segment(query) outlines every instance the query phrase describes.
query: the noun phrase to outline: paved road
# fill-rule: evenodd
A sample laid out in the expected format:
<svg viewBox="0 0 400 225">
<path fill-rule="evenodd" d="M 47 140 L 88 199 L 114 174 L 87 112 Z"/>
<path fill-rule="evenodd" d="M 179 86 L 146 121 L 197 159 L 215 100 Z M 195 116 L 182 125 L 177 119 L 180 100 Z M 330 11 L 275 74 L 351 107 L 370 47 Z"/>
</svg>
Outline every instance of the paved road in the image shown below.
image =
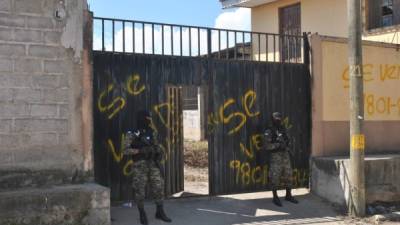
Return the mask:
<svg viewBox="0 0 400 225">
<path fill-rule="evenodd" d="M 326 204 L 316 197 L 309 194 L 306 189 L 296 189 L 293 193 L 300 202 L 299 204 L 293 204 L 282 200 L 284 207 L 277 207 L 271 203 L 272 192 L 263 192 L 247 194 L 229 195 L 214 197 L 186 198 L 167 200 L 165 203 L 167 213 L 173 220 L 172 225 L 279 225 L 284 224 L 288 225 L 299 224 L 325 224 L 330 225 L 345 224 L 330 206 Z M 135 205 L 133 208 L 121 207 L 113 207 L 111 211 L 113 220 L 113 225 L 130 225 L 139 224 L 138 215 Z M 150 225 L 167 225 L 167 223 L 154 219 L 155 208 L 153 204 L 149 202 L 145 206 L 148 216 Z M 280 196 L 284 196 L 284 192 L 280 192 Z"/>
</svg>

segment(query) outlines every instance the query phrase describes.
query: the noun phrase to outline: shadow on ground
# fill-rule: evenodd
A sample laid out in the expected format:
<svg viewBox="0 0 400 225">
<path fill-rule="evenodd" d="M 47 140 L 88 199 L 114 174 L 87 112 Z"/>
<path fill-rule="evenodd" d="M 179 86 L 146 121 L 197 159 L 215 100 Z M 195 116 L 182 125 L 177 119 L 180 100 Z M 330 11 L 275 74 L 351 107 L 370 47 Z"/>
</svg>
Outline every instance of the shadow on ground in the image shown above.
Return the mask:
<svg viewBox="0 0 400 225">
<path fill-rule="evenodd" d="M 251 225 L 306 224 L 343 224 L 343 222 L 332 208 L 318 198 L 308 193 L 305 189 L 293 191 L 300 203 L 298 204 L 293 204 L 282 200 L 284 207 L 278 207 L 272 204 L 271 199 L 271 192 L 264 192 L 245 194 L 220 196 L 216 197 L 184 198 L 167 200 L 165 203 L 167 213 L 173 220 L 173 225 L 233 225 L 246 224 Z M 137 210 L 135 206 L 131 208 L 117 207 L 112 208 L 113 225 L 126 225 L 139 224 Z M 151 202 L 147 202 L 146 209 L 150 224 L 158 225 L 167 224 L 154 218 L 155 208 Z M 280 196 L 285 194 L 281 191 Z"/>
</svg>

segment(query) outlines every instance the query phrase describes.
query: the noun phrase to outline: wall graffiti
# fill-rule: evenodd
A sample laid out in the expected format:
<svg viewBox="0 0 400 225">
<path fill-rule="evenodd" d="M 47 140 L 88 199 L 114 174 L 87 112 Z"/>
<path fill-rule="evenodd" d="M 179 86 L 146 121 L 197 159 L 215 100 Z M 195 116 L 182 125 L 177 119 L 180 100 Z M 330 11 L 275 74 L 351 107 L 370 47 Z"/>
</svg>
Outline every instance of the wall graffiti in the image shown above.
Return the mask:
<svg viewBox="0 0 400 225">
<path fill-rule="evenodd" d="M 364 95 L 364 99 L 365 111 L 368 115 L 372 116 L 376 114 L 390 115 L 390 114 L 394 113 L 400 116 L 400 97 L 397 98 L 388 96 L 377 96 L 374 94 L 365 93 Z"/>
<path fill-rule="evenodd" d="M 365 111 L 368 116 L 383 115 L 389 115 L 393 113 L 399 115 L 400 115 L 400 96 L 384 96 L 378 91 L 368 90 L 364 95 L 364 101 Z M 363 64 L 362 67 L 364 74 L 363 79 L 365 85 L 370 85 L 374 84 L 377 85 L 392 82 L 400 81 L 400 64 Z M 348 65 L 344 70 L 342 74 L 343 87 L 346 91 L 349 87 L 350 80 L 349 75 L 350 70 L 355 70 L 355 68 L 350 68 Z"/>
<path fill-rule="evenodd" d="M 269 184 L 269 180 L 268 164 L 252 166 L 250 162 L 242 162 L 239 160 L 231 160 L 229 164 L 230 169 L 231 169 L 236 173 L 235 179 L 235 183 L 239 185 L 246 186 L 261 184 L 265 186 Z M 307 169 L 303 169 L 293 168 L 293 174 L 292 179 L 294 187 L 298 187 L 304 185 L 308 181 L 309 173 Z"/>
<path fill-rule="evenodd" d="M 256 92 L 252 90 L 248 90 L 241 98 L 241 106 L 244 111 L 235 111 L 227 113 L 231 105 L 232 106 L 238 103 L 234 98 L 230 98 L 223 103 L 219 108 L 218 113 L 210 113 L 208 116 L 208 123 L 209 131 L 212 132 L 217 125 L 224 124 L 228 124 L 233 126 L 227 135 L 232 135 L 239 132 L 246 122 L 248 118 L 256 117 L 261 113 L 258 111 L 252 112 L 252 108 L 253 108 L 257 97 Z"/>
<path fill-rule="evenodd" d="M 347 59 L 347 44 L 325 40 L 322 43 L 323 49 L 321 81 L 322 83 L 321 94 L 317 94 L 322 97 L 322 121 L 349 121 L 349 107 L 350 101 L 349 97 L 350 77 L 350 72 L 357 74 L 363 72 L 364 106 L 364 120 L 369 121 L 396 121 L 400 120 L 399 102 L 400 96 L 398 89 L 400 85 L 400 74 L 399 53 L 395 48 L 379 46 L 375 46 L 366 44 L 363 55 L 363 60 L 364 64 L 358 66 L 354 65 L 349 66 Z"/>
<path fill-rule="evenodd" d="M 111 94 L 114 89 L 115 85 L 114 84 L 110 84 L 105 90 L 101 91 L 99 96 L 97 100 L 97 106 L 99 111 L 103 113 L 107 113 L 108 115 L 108 119 L 110 120 L 126 106 L 126 99 L 125 99 L 120 96 L 116 96 L 111 102 L 107 104 L 104 99 L 109 95 Z M 140 76 L 139 74 L 135 74 L 133 75 L 128 77 L 127 81 L 126 82 L 126 89 L 129 94 L 133 96 L 136 96 L 140 94 L 146 89 L 145 85 L 141 84 L 140 83 Z"/>
<path fill-rule="evenodd" d="M 254 134 L 249 138 L 250 142 L 248 145 L 244 144 L 241 141 L 240 144 L 240 148 L 242 153 L 250 159 L 250 160 L 254 158 L 255 154 L 254 155 L 255 151 L 259 151 L 262 150 L 263 142 L 263 135 L 261 134 Z"/>
<path fill-rule="evenodd" d="M 103 104 L 105 96 L 112 91 L 113 91 L 115 85 L 111 84 L 107 87 L 107 89 L 100 93 L 100 95 L 98 98 L 98 104 L 97 104 L 99 111 L 105 113 L 109 113 L 108 117 L 109 121 L 111 119 L 124 108 L 126 104 L 126 100 L 123 98 L 118 96 L 112 100 L 109 104 L 105 105 Z"/>
<path fill-rule="evenodd" d="M 365 84 L 368 85 L 368 83 L 373 82 L 386 82 L 396 80 L 400 80 L 400 64 L 381 64 L 377 65 L 373 64 L 364 64 L 363 66 L 362 64 L 363 74 L 363 79 Z M 342 77 L 343 85 L 344 88 L 349 88 L 349 83 L 350 79 L 349 75 L 350 73 L 350 69 L 355 71 L 355 68 L 351 68 L 347 66 L 342 73 Z"/>
<path fill-rule="evenodd" d="M 130 158 L 123 154 L 123 149 L 122 147 L 124 142 L 125 134 L 121 134 L 120 145 L 119 144 L 120 147 L 118 151 L 117 151 L 114 143 L 112 139 L 108 139 L 107 142 L 107 148 L 111 153 L 113 157 L 114 162 L 122 165 L 122 174 L 127 177 L 132 175 L 132 167 L 134 164 L 133 160 L 129 159 L 128 160 L 124 160 L 124 158 Z M 164 139 L 164 141 L 160 143 L 158 143 L 158 146 L 163 150 L 164 154 L 163 153 L 164 158 L 161 161 L 162 165 L 163 164 L 168 160 L 167 147 L 169 143 L 169 139 Z"/>
<path fill-rule="evenodd" d="M 127 105 L 127 100 L 122 97 L 124 93 L 119 93 L 120 95 L 115 96 L 111 102 L 106 101 L 107 96 L 111 94 L 115 88 L 115 84 L 109 84 L 107 88 L 101 91 L 97 99 L 97 107 L 100 113 L 106 117 L 109 120 L 113 119 L 117 114 L 122 112 Z M 158 125 L 171 131 L 172 141 L 176 140 L 175 136 L 177 135 L 179 127 L 177 126 L 171 126 L 170 121 L 170 115 L 173 114 L 174 104 L 172 104 L 173 100 L 173 99 L 165 102 L 156 104 L 151 107 L 154 113 L 150 126 L 157 136 L 160 128 L 154 123 L 156 118 L 161 123 Z M 118 164 L 122 164 L 122 173 L 124 176 L 128 176 L 132 175 L 132 167 L 134 163 L 131 159 L 123 160 L 128 157 L 124 155 L 122 147 L 124 142 L 125 134 L 120 135 L 119 149 L 117 150 L 113 141 L 110 137 L 105 141 L 106 147 L 110 152 L 114 161 Z M 146 91 L 146 86 L 140 83 L 141 77 L 139 74 L 135 73 L 127 78 L 126 82 L 124 84 L 127 93 L 132 96 L 138 96 Z M 162 162 L 163 163 L 168 160 L 169 150 L 168 146 L 172 143 L 166 136 L 160 141 L 159 146 L 165 153 Z"/>
<path fill-rule="evenodd" d="M 139 84 L 140 80 L 141 79 L 139 74 L 135 74 L 128 77 L 126 84 L 128 93 L 134 96 L 141 94 L 146 88 L 145 85 L 142 84 L 142 85 Z"/>
<path fill-rule="evenodd" d="M 263 150 L 263 145 L 264 141 L 262 133 L 257 133 L 250 135 L 243 140 L 239 141 L 239 146 L 240 151 L 245 158 L 241 160 L 231 160 L 227 166 L 235 173 L 235 184 L 246 187 L 254 185 L 268 185 L 268 162 L 260 165 L 254 162 L 257 153 Z M 239 98 L 241 103 L 242 111 L 231 111 L 229 114 L 224 111 L 230 108 L 228 107 L 238 102 L 233 98 L 226 100 L 223 105 L 219 107 L 219 113 L 210 113 L 208 116 L 208 123 L 211 131 L 215 129 L 216 126 L 223 124 L 230 124 L 236 116 L 236 120 L 235 127 L 225 133 L 229 136 L 238 133 L 250 117 L 251 118 L 260 116 L 260 111 L 253 110 L 256 106 L 257 102 L 256 96 L 257 96 L 256 92 L 252 90 L 249 90 Z M 300 186 L 305 184 L 308 180 L 308 169 L 300 169 L 294 168 L 293 173 L 293 182 L 294 186 Z M 286 129 L 289 130 L 294 126 L 290 121 L 289 117 L 285 116 L 282 122 Z M 267 151 L 261 154 L 267 155 Z"/>
<path fill-rule="evenodd" d="M 249 162 L 242 162 L 239 160 L 232 160 L 229 164 L 230 168 L 235 171 L 236 175 L 236 179 L 235 180 L 236 184 L 241 184 L 246 186 L 254 184 L 261 184 L 266 185 L 268 181 L 268 165 L 266 164 L 264 165 L 252 167 Z"/>
</svg>

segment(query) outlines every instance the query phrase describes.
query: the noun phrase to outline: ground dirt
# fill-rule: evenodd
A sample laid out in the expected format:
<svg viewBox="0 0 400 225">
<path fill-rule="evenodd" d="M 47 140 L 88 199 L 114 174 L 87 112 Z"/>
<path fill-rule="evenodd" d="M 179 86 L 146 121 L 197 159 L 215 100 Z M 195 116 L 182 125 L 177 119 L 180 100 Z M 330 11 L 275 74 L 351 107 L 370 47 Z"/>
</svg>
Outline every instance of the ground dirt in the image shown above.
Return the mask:
<svg viewBox="0 0 400 225">
<path fill-rule="evenodd" d="M 208 195 L 208 145 L 207 141 L 185 141 L 184 146 L 184 168 L 185 186 L 184 195 Z"/>
</svg>

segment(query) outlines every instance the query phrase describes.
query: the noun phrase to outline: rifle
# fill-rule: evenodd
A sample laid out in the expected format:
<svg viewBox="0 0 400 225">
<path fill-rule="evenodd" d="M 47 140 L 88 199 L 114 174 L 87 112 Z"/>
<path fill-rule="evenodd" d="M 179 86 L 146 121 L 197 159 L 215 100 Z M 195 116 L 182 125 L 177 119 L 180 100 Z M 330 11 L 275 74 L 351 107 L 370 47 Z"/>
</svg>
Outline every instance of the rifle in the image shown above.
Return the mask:
<svg viewBox="0 0 400 225">
<path fill-rule="evenodd" d="M 156 144 L 155 143 L 151 143 L 145 135 L 141 135 L 140 131 L 136 132 L 134 132 L 128 131 L 125 138 L 125 147 L 129 146 L 127 150 L 124 151 L 128 154 L 131 154 L 129 149 L 131 145 L 132 145 L 134 141 L 139 141 L 145 145 L 143 147 L 139 149 L 139 153 L 137 154 L 142 154 L 146 160 L 153 160 L 158 168 L 159 168 L 161 173 L 161 162 L 163 158 L 164 151 Z"/>
<path fill-rule="evenodd" d="M 281 148 L 288 151 L 289 155 L 292 159 L 294 158 L 294 154 L 292 148 L 290 148 L 291 142 L 289 138 L 286 133 L 280 132 L 278 129 L 277 133 L 277 137 L 276 140 L 281 146 Z"/>
<path fill-rule="evenodd" d="M 277 152 L 285 150 L 289 147 L 290 143 L 290 141 L 288 137 L 285 133 L 278 130 L 273 130 L 269 129 L 264 133 L 266 144 L 267 150 L 269 150 L 272 152 Z M 272 139 L 273 135 L 273 132 L 275 132 L 276 136 L 275 140 Z"/>
</svg>

